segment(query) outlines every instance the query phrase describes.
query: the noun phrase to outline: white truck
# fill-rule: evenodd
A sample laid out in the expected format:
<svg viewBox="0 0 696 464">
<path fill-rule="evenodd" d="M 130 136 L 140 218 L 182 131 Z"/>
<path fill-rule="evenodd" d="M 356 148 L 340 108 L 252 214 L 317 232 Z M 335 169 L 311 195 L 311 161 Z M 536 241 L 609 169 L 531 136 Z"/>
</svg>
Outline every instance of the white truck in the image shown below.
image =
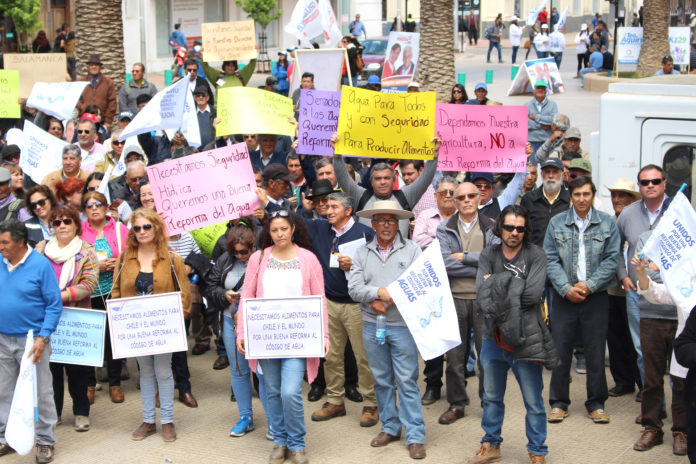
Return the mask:
<svg viewBox="0 0 696 464">
<path fill-rule="evenodd" d="M 612 83 L 600 99 L 600 131 L 592 133 L 590 160 L 595 167 L 593 176 L 603 203 L 610 205 L 609 193 L 604 186 L 611 186 L 618 176 L 636 181 L 636 175 L 640 167 L 649 164 L 655 164 L 665 169 L 668 195 L 673 195 L 683 183 L 687 183 L 686 195 L 696 206 L 696 192 L 690 187 L 696 184 L 696 171 L 693 167 L 696 154 L 696 75 L 654 76 L 634 83 Z"/>
</svg>

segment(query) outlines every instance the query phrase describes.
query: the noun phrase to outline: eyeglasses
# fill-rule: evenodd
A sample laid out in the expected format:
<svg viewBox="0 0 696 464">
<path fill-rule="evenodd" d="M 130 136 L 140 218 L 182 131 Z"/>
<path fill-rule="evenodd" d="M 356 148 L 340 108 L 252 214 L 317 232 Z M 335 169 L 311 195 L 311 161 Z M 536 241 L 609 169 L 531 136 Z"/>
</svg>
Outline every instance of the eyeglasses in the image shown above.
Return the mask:
<svg viewBox="0 0 696 464">
<path fill-rule="evenodd" d="M 665 180 L 660 178 L 656 178 L 654 179 L 645 179 L 639 180 L 639 184 L 642 186 L 647 186 L 652 183 L 652 184 L 656 186 L 661 184 L 661 183 Z"/>
<path fill-rule="evenodd" d="M 377 219 L 374 219 L 375 222 L 380 225 L 394 225 L 398 223 L 398 219 L 394 218 L 381 218 Z"/>
<path fill-rule="evenodd" d="M 201 93 L 194 93 L 194 97 L 197 98 L 203 98 L 207 96 L 207 94 Z"/>
<path fill-rule="evenodd" d="M 78 129 L 77 132 L 79 134 L 90 134 L 91 132 L 91 130 L 82 130 Z"/>
<path fill-rule="evenodd" d="M 456 197 L 454 198 L 458 201 L 463 201 L 467 199 L 472 200 L 474 199 L 479 195 L 474 193 L 470 193 L 468 194 L 463 194 Z"/>
<path fill-rule="evenodd" d="M 234 250 L 233 253 L 234 255 L 238 255 L 245 256 L 250 253 L 248 249 L 242 249 L 240 250 Z"/>
<path fill-rule="evenodd" d="M 61 224 L 70 225 L 74 222 L 72 218 L 64 218 L 62 219 L 56 219 L 52 221 L 52 224 L 54 228 L 60 226 Z"/>
<path fill-rule="evenodd" d="M 112 145 L 118 145 L 120 146 L 125 144 L 125 141 L 112 140 Z"/>
<path fill-rule="evenodd" d="M 147 177 L 145 176 L 142 176 L 138 177 L 129 177 L 128 180 L 133 183 L 139 182 L 139 181 L 143 179 L 147 179 Z"/>
<path fill-rule="evenodd" d="M 187 68 L 185 71 L 188 73 L 194 72 L 197 73 L 198 69 L 196 68 Z"/>
<path fill-rule="evenodd" d="M 270 215 L 269 215 L 271 219 L 278 217 L 288 217 L 289 215 L 289 211 L 285 210 L 278 210 L 270 213 Z"/>
<path fill-rule="evenodd" d="M 453 88 L 452 93 L 462 93 L 462 90 L 458 89 L 454 89 Z"/>
<path fill-rule="evenodd" d="M 85 209 L 97 208 L 103 206 L 103 203 L 99 201 L 94 201 L 96 202 L 89 202 L 85 204 Z"/>
<path fill-rule="evenodd" d="M 435 192 L 439 195 L 443 197 L 450 196 L 454 196 L 455 191 L 450 189 L 446 189 L 441 191 Z"/>
<path fill-rule="evenodd" d="M 321 204 L 328 203 L 329 199 L 328 196 L 324 196 L 320 197 L 316 197 L 311 200 L 314 201 L 312 202 Z"/>
<path fill-rule="evenodd" d="M 42 199 L 41 199 L 36 202 L 30 202 L 29 206 L 32 211 L 38 207 L 44 207 L 48 199 L 44 198 Z"/>
<path fill-rule="evenodd" d="M 146 231 L 148 231 L 152 229 L 153 227 L 153 225 L 148 223 L 141 226 L 137 225 L 133 226 L 132 228 L 136 234 L 141 232 L 141 230 Z"/>
<path fill-rule="evenodd" d="M 524 226 L 516 226 L 509 224 L 503 224 L 501 227 L 506 231 L 510 232 L 517 231 L 518 233 L 522 233 L 526 232 L 526 227 Z"/>
<path fill-rule="evenodd" d="M 244 135 L 243 138 L 244 140 L 251 139 L 256 139 L 256 135 Z"/>
<path fill-rule="evenodd" d="M 97 187 L 93 187 L 94 186 L 90 187 L 87 187 L 87 191 L 89 192 L 92 192 L 97 191 Z"/>
<path fill-rule="evenodd" d="M 492 186 L 492 185 L 488 183 L 479 183 L 477 184 L 473 184 L 480 190 L 487 190 L 493 187 Z"/>
</svg>

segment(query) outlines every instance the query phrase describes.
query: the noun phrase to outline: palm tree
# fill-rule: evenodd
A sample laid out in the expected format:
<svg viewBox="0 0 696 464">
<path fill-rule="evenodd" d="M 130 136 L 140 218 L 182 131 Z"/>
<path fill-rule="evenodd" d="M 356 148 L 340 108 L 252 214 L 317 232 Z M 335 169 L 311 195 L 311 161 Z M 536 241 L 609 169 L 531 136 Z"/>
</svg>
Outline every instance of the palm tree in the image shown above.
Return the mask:
<svg viewBox="0 0 696 464">
<path fill-rule="evenodd" d="M 437 92 L 440 101 L 448 101 L 455 74 L 454 63 L 454 19 L 451 0 L 422 0 L 420 6 L 421 15 L 420 32 L 420 48 L 418 78 L 425 90 Z"/>
<path fill-rule="evenodd" d="M 643 76 L 653 75 L 655 71 L 660 68 L 662 58 L 670 53 L 668 36 L 669 20 L 669 0 L 645 0 L 643 8 L 644 13 L 643 34 L 643 40 L 637 68 L 638 75 Z"/>
<path fill-rule="evenodd" d="M 91 54 L 98 54 L 104 65 L 102 72 L 113 80 L 117 90 L 125 83 L 125 63 L 123 39 L 122 6 L 122 0 L 75 0 L 76 28 L 76 56 L 78 60 L 78 75 L 86 75 L 86 61 Z"/>
</svg>

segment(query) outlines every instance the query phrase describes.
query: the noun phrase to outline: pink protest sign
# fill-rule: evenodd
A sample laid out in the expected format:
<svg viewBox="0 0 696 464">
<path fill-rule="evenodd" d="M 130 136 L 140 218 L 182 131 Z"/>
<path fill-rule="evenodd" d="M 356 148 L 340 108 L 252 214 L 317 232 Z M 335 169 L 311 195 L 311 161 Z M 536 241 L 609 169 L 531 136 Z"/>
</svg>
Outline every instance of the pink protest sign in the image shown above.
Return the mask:
<svg viewBox="0 0 696 464">
<path fill-rule="evenodd" d="M 330 144 L 330 138 L 337 130 L 341 98 L 341 92 L 336 91 L 308 90 L 302 89 L 300 93 L 299 114 L 298 143 L 297 153 L 327 156 L 333 156 L 334 151 Z"/>
<path fill-rule="evenodd" d="M 438 161 L 438 170 L 445 171 L 523 172 L 526 170 L 527 157 L 525 153 L 528 126 L 527 122 L 528 110 L 526 106 L 502 106 L 445 104 L 437 103 L 436 108 L 436 130 L 440 133 L 442 140 Z"/>
<path fill-rule="evenodd" d="M 195 154 L 171 160 L 148 167 L 148 175 L 157 209 L 162 215 L 170 235 L 173 235 L 234 219 L 240 216 L 252 214 L 258 203 L 255 181 L 246 143 L 234 145 Z"/>
</svg>

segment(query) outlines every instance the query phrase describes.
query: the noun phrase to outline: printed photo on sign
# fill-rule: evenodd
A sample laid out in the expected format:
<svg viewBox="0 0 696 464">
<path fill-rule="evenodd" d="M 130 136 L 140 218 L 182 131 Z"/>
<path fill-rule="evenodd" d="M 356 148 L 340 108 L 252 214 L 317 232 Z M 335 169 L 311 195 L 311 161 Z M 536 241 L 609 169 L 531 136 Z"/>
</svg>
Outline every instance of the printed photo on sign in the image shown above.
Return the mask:
<svg viewBox="0 0 696 464">
<path fill-rule="evenodd" d="M 412 81 L 415 74 L 419 55 L 419 33 L 399 32 L 390 32 L 382 73 L 381 82 L 382 92 L 395 93 L 402 93 L 407 91 L 408 84 Z"/>
<path fill-rule="evenodd" d="M 113 358 L 117 359 L 166 353 L 184 351 L 188 350 L 181 297 L 179 292 L 169 293 L 107 300 L 107 312 L 109 320 L 109 327 Z"/>
<path fill-rule="evenodd" d="M 322 302 L 322 296 L 309 296 L 283 299 L 265 298 L 252 298 L 244 300 L 244 318 L 245 346 L 247 359 L 296 358 L 324 357 L 324 326 Z"/>
<path fill-rule="evenodd" d="M 563 93 L 565 90 L 559 70 L 553 57 L 539 59 L 525 61 L 523 66 L 519 70 L 508 91 L 507 96 L 522 94 L 531 94 L 533 91 L 532 85 L 539 80 L 543 80 L 547 83 L 548 94 Z"/>
<path fill-rule="evenodd" d="M 62 313 L 56 329 L 51 336 L 51 362 L 89 366 L 101 367 L 103 363 L 105 326 L 106 326 L 106 312 L 102 311 L 79 308 L 63 307 Z"/>
</svg>

